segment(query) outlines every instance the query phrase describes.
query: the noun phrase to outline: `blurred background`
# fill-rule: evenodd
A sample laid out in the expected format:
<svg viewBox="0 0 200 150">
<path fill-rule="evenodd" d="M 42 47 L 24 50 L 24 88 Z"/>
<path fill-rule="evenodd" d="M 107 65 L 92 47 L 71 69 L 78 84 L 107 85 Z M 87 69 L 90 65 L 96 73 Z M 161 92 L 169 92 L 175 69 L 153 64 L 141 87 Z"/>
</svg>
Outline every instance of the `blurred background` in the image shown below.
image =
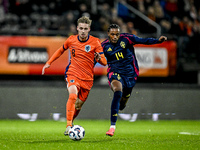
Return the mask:
<svg viewBox="0 0 200 150">
<path fill-rule="evenodd" d="M 162 35 L 166 35 L 168 39 L 165 43 L 150 46 L 140 45 L 135 46 L 136 55 L 140 68 L 140 74 L 127 107 L 124 112 L 120 116 L 122 119 L 135 121 L 137 118 L 142 119 L 200 119 L 200 91 L 200 0 L 47 0 L 0 0 L 0 119 L 18 119 L 20 118 L 29 120 L 44 119 L 53 119 L 58 120 L 65 117 L 65 107 L 68 95 L 64 79 L 65 68 L 68 64 L 69 60 L 69 53 L 65 52 L 60 58 L 53 63 L 50 69 L 48 69 L 45 76 L 41 76 L 41 71 L 44 64 L 51 56 L 64 42 L 70 35 L 77 34 L 76 27 L 76 20 L 83 15 L 92 18 L 92 24 L 90 34 L 97 37 L 102 41 L 107 38 L 107 29 L 111 23 L 119 24 L 122 32 L 134 34 L 140 37 L 152 37 L 157 38 Z M 107 81 L 106 72 L 107 68 L 97 64 L 94 70 L 95 74 L 94 86 L 82 111 L 79 118 L 84 119 L 109 119 L 110 105 L 112 98 L 112 92 L 109 88 Z"/>
</svg>

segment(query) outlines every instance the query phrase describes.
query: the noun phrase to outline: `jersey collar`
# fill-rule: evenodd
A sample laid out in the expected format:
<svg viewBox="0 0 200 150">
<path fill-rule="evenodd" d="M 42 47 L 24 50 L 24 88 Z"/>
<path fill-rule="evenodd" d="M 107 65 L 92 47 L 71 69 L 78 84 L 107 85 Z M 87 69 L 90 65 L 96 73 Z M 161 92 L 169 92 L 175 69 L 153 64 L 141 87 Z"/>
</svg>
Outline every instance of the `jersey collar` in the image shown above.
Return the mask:
<svg viewBox="0 0 200 150">
<path fill-rule="evenodd" d="M 77 37 L 80 42 L 86 42 L 90 39 L 89 38 L 90 35 L 88 33 L 88 37 L 86 41 L 81 41 L 79 38 L 79 34 Z"/>
</svg>

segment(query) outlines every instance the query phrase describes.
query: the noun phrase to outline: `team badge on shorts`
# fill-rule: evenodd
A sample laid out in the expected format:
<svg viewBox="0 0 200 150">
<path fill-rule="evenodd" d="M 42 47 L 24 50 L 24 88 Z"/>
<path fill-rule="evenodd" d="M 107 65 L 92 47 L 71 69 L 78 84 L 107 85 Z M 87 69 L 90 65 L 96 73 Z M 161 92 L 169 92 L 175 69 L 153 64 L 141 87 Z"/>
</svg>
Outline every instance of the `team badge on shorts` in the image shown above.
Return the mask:
<svg viewBox="0 0 200 150">
<path fill-rule="evenodd" d="M 86 45 L 85 47 L 85 51 L 88 52 L 91 50 L 91 46 L 90 45 Z"/>
<path fill-rule="evenodd" d="M 120 80 L 121 78 L 119 74 L 118 73 L 117 79 Z"/>
<path fill-rule="evenodd" d="M 72 79 L 71 81 L 70 79 L 70 83 L 73 83 L 76 82 Z"/>
</svg>

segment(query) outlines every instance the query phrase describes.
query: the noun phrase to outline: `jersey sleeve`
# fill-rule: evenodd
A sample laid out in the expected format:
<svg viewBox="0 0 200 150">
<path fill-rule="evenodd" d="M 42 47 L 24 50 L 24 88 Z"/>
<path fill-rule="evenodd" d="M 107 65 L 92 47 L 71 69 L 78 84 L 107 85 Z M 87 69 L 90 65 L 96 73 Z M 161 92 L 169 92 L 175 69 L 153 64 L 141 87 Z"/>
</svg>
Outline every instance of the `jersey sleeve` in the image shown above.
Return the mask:
<svg viewBox="0 0 200 150">
<path fill-rule="evenodd" d="M 50 58 L 47 62 L 47 64 L 51 65 L 52 61 L 53 62 L 61 56 L 64 52 L 64 51 L 68 49 L 69 40 L 71 39 L 67 39 L 63 45 L 64 46 L 62 46 L 57 50 L 55 52 Z"/>
<path fill-rule="evenodd" d="M 132 34 L 126 34 L 127 38 L 129 38 L 130 42 L 129 40 L 130 44 L 146 44 L 147 45 L 156 44 L 160 43 L 158 39 L 154 38 L 142 38 Z"/>
<path fill-rule="evenodd" d="M 104 54 L 103 49 L 102 47 L 99 39 L 97 39 L 97 45 L 96 52 L 97 52 L 101 55 L 101 59 L 98 61 L 97 62 L 104 66 L 108 65 L 107 64 L 107 61 Z"/>
<path fill-rule="evenodd" d="M 97 37 L 96 43 L 97 41 L 96 46 L 96 50 L 94 51 L 100 53 L 103 52 L 103 48 L 102 47 L 99 39 Z"/>
<path fill-rule="evenodd" d="M 104 54 L 102 53 L 103 54 L 99 53 L 101 54 L 101 59 L 98 61 L 101 65 L 106 66 L 107 65 L 107 61 Z"/>
</svg>

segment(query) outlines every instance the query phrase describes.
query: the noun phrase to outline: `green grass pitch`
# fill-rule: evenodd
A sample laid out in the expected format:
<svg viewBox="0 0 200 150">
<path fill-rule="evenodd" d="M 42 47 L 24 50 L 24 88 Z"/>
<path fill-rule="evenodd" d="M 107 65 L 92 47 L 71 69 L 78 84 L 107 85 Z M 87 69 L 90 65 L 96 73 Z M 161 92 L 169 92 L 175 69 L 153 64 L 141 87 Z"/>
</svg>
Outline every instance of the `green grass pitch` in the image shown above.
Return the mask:
<svg viewBox="0 0 200 150">
<path fill-rule="evenodd" d="M 118 120 L 117 124 L 117 128 L 114 136 L 110 137 L 105 135 L 106 132 L 109 128 L 109 120 L 80 120 L 76 119 L 74 123 L 80 125 L 84 127 L 86 132 L 84 139 L 80 141 L 75 141 L 71 140 L 68 136 L 64 136 L 64 134 L 66 123 L 64 122 L 48 120 L 38 120 L 34 122 L 27 121 L 21 120 L 0 120 L 0 150 L 200 150 L 200 121 L 155 121 L 157 122 L 149 121 L 144 121 L 140 120 L 133 122 Z"/>
</svg>

